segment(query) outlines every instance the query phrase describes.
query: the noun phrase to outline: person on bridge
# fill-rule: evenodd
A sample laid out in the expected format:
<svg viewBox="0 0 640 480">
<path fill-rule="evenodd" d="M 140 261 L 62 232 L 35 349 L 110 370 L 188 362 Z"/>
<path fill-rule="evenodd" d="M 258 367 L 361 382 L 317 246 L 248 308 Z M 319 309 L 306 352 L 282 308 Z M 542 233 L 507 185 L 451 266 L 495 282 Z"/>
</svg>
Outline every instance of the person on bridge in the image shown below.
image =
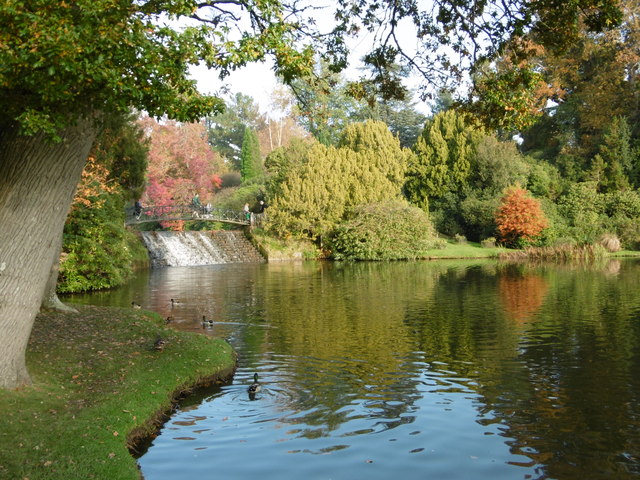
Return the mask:
<svg viewBox="0 0 640 480">
<path fill-rule="evenodd" d="M 140 201 L 138 199 L 135 203 L 134 210 L 134 214 L 137 219 L 139 219 L 142 212 L 142 206 Z"/>
<path fill-rule="evenodd" d="M 192 204 L 195 208 L 199 208 L 201 205 L 201 204 L 198 193 L 196 193 L 192 200 Z"/>
<path fill-rule="evenodd" d="M 246 220 L 250 220 L 250 213 L 249 204 L 247 203 L 246 202 L 243 209 L 245 213 Z"/>
</svg>

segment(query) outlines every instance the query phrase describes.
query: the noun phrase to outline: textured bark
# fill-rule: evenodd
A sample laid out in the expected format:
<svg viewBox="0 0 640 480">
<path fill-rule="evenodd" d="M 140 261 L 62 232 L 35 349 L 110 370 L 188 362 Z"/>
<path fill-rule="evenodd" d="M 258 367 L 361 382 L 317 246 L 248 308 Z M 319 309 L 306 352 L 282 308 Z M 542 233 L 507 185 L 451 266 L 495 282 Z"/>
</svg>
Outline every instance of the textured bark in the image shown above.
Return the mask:
<svg viewBox="0 0 640 480">
<path fill-rule="evenodd" d="M 60 133 L 63 141 L 54 144 L 43 135 L 28 137 L 19 135 L 14 128 L 3 127 L 0 133 L 0 388 L 15 388 L 30 381 L 25 362 L 25 352 L 35 317 L 39 310 L 54 259 L 59 248 L 63 227 L 90 148 L 95 136 L 95 132 L 89 120 L 84 120 Z"/>
<path fill-rule="evenodd" d="M 54 256 L 52 265 L 50 269 L 49 277 L 47 282 L 41 304 L 41 310 L 53 310 L 63 312 L 77 313 L 77 310 L 63 303 L 62 302 L 57 295 L 56 288 L 59 274 L 60 256 L 62 250 L 63 236 L 60 236 L 55 250 L 54 248 Z"/>
</svg>

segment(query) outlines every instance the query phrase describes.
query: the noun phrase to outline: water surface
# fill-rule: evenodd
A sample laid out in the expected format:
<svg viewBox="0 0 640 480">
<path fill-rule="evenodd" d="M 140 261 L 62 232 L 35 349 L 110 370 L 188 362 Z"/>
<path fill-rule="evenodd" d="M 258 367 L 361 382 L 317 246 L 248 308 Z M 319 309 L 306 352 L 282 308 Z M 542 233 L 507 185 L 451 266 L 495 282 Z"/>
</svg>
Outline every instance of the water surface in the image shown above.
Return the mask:
<svg viewBox="0 0 640 480">
<path fill-rule="evenodd" d="M 146 480 L 183 478 L 264 479 L 299 478 L 320 479 L 530 479 L 623 479 L 640 477 L 640 294 L 640 262 L 629 260 L 589 267 L 535 267 L 492 262 L 304 263 L 229 265 L 157 269 L 143 274 L 126 287 L 110 292 L 72 297 L 72 301 L 127 306 L 134 300 L 164 316 L 173 315 L 173 327 L 226 338 L 239 353 L 239 369 L 233 381 L 188 399 L 169 421 L 139 462 Z M 246 392 L 255 371 L 259 374 L 263 389 L 251 400 Z M 215 320 L 212 328 L 202 329 L 202 316 Z M 183 303 L 171 308 L 171 298 Z"/>
</svg>

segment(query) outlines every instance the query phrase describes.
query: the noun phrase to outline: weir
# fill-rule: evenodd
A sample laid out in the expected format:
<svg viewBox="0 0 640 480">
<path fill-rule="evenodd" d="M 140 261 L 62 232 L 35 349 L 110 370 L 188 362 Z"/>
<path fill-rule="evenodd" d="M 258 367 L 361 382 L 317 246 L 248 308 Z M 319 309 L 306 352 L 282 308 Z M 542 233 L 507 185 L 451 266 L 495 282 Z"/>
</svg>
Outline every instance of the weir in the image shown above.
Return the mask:
<svg viewBox="0 0 640 480">
<path fill-rule="evenodd" d="M 220 231 L 187 231 L 183 232 L 163 231 L 157 231 L 141 232 L 145 244 L 149 252 L 152 267 L 175 266 L 192 266 L 234 263 L 256 263 L 265 261 L 254 245 L 250 242 L 242 231 Z"/>
</svg>

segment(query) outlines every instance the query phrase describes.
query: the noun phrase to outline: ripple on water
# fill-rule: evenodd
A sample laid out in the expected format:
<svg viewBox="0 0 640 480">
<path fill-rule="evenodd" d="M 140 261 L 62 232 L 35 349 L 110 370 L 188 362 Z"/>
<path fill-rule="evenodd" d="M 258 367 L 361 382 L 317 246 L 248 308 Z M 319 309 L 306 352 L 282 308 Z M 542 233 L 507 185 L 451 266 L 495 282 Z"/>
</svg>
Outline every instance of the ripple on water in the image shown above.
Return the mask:
<svg viewBox="0 0 640 480">
<path fill-rule="evenodd" d="M 637 275 L 625 277 L 630 271 L 623 267 L 615 278 L 558 269 L 491 264 L 466 267 L 439 262 L 396 264 L 330 264 L 310 262 L 298 265 L 231 266 L 157 272 L 137 301 L 165 316 L 169 298 L 189 298 L 186 306 L 176 309 L 173 328 L 197 330 L 202 314 L 219 322 L 204 334 L 228 338 L 241 357 L 234 381 L 179 411 L 140 462 L 146 480 L 169 480 L 177 476 L 243 479 L 258 476 L 263 480 L 300 477 L 346 479 L 429 478 L 499 480 L 530 478 L 558 478 L 587 478 L 591 472 L 617 473 L 612 478 L 628 479 L 638 464 L 637 404 L 638 336 Z M 263 390 L 251 400 L 246 392 L 254 373 L 258 371 Z M 121 291 L 121 305 L 131 305 L 131 289 Z M 581 426 L 579 442 L 572 428 Z"/>
</svg>

